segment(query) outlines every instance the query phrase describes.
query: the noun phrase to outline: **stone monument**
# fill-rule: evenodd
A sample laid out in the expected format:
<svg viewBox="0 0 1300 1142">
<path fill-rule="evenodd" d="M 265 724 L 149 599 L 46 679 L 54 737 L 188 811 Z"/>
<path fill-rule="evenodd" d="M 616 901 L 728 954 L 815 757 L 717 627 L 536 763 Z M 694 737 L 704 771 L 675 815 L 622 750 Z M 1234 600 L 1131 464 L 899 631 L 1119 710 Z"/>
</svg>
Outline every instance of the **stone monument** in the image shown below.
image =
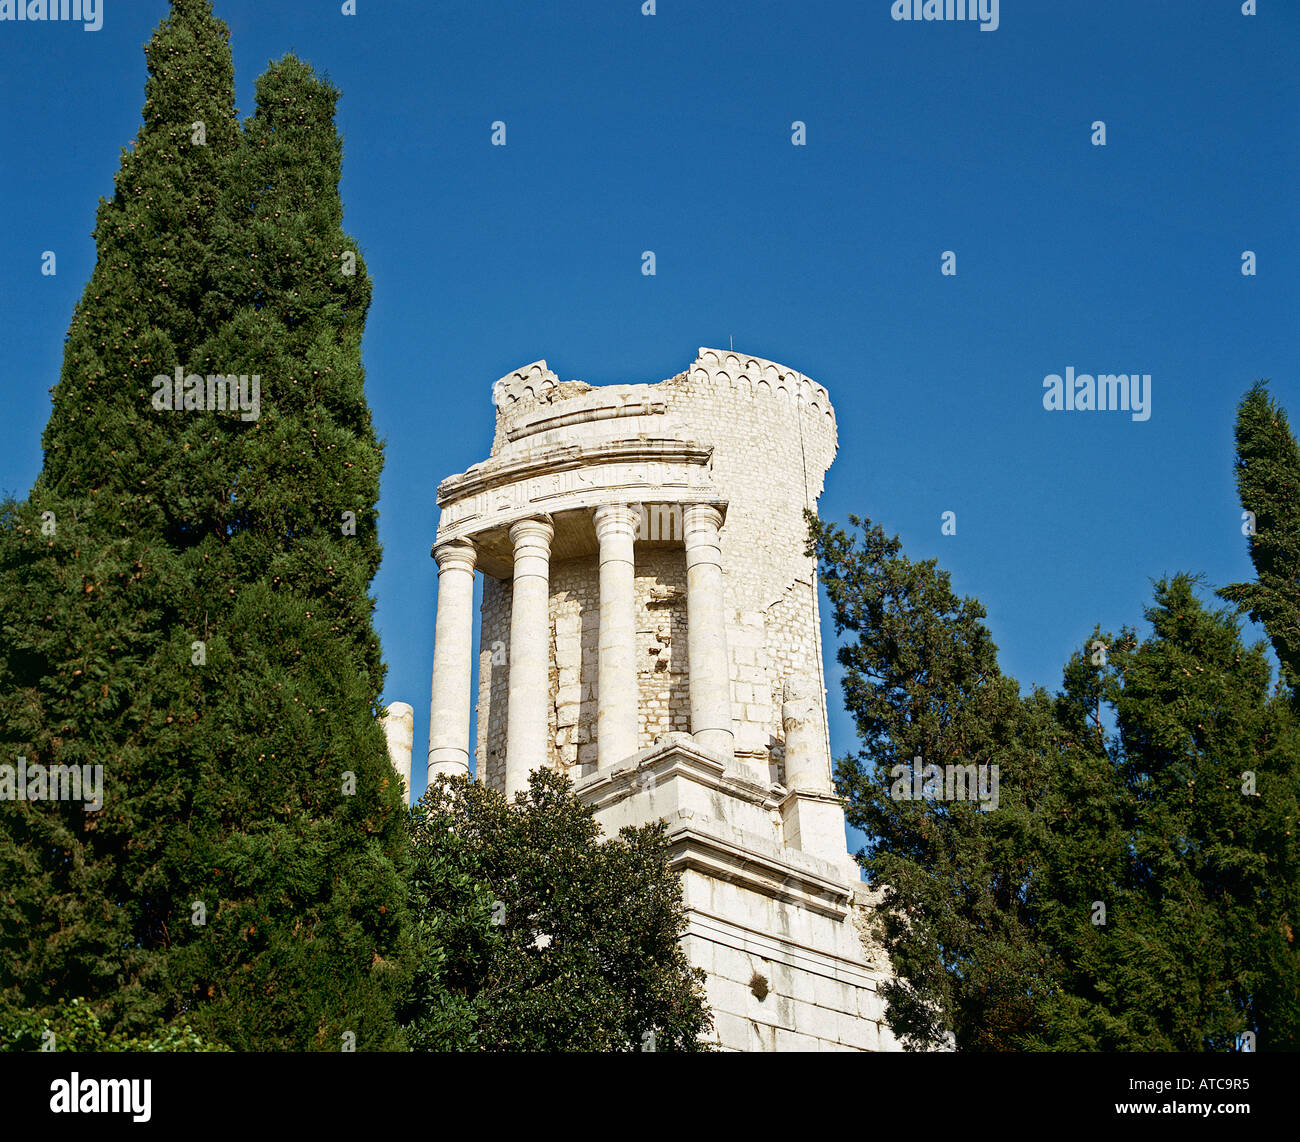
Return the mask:
<svg viewBox="0 0 1300 1142">
<path fill-rule="evenodd" d="M 838 442 L 827 390 L 786 366 L 731 351 L 702 348 L 688 370 L 661 383 L 600 386 L 560 379 L 538 360 L 495 383 L 496 435 L 488 458 L 439 484 L 438 586 L 428 763 L 429 777 L 470 771 L 474 575 L 484 575 L 477 668 L 476 778 L 512 796 L 526 786 L 530 769 L 543 765 L 567 772 L 609 836 L 625 825 L 665 818 L 690 920 L 684 943 L 690 961 L 705 970 L 716 1044 L 734 1050 L 897 1050 L 876 991 L 889 966 L 862 933 L 871 899 L 847 850 L 842 805 L 833 791 L 814 561 L 807 554 L 805 509 L 814 510 Z"/>
</svg>

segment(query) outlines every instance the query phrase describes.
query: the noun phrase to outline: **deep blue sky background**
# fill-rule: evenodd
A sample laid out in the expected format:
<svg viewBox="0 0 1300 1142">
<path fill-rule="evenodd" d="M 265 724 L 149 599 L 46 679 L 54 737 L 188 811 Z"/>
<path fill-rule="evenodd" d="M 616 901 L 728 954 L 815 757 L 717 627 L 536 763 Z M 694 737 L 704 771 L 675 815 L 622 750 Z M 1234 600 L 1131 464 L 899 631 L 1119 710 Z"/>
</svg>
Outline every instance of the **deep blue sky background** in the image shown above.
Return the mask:
<svg viewBox="0 0 1300 1142">
<path fill-rule="evenodd" d="M 1094 628 L 1139 623 L 1155 577 L 1181 570 L 1203 572 L 1212 587 L 1251 576 L 1231 467 L 1234 406 L 1255 377 L 1271 377 L 1273 391 L 1300 426 L 1300 219 L 1300 2 L 1259 0 L 1260 15 L 1243 17 L 1238 0 L 1003 0 L 997 32 L 966 24 L 892 22 L 889 0 L 659 0 L 657 16 L 642 16 L 639 0 L 361 0 L 350 18 L 335 0 L 215 0 L 232 33 L 240 111 L 251 113 L 256 75 L 291 48 L 342 88 L 345 226 L 365 253 L 375 289 L 364 345 L 370 403 L 387 449 L 380 522 L 386 557 L 374 587 L 389 676 L 385 696 L 416 707 L 415 793 L 422 791 L 436 582 L 431 550 L 437 481 L 487 456 L 493 428 L 492 381 L 542 356 L 560 376 L 597 384 L 662 380 L 685 369 L 701 345 L 726 346 L 791 365 L 828 387 L 838 414 L 841 452 L 828 477 L 822 515 L 866 514 L 900 536 L 911 557 L 939 556 L 959 591 L 982 599 L 1007 673 L 1055 689 L 1064 659 Z M 40 442 L 71 313 L 93 267 L 93 214 L 142 118 L 145 42 L 169 8 L 165 0 L 104 0 L 104 28 L 1 22 L 0 351 L 4 372 L 0 489 L 25 496 L 41 465 Z M 1079 371 L 1152 373 L 1154 414 L 1143 424 L 1122 413 L 1045 413 L 1041 379 L 1072 364 Z M 842 711 L 830 628 L 825 631 L 835 754 L 856 748 L 852 724 Z M 39 275 L 44 249 L 58 252 L 58 277 Z M 958 253 L 958 277 L 939 275 L 944 249 Z M 1092 120 L 1107 122 L 1108 146 L 1090 146 Z M 958 536 L 940 536 L 942 511 L 957 512 Z M 1245 249 L 1258 253 L 1258 277 L 1239 273 Z M 507 122 L 508 146 L 489 145 L 495 119 Z M 791 146 L 793 120 L 807 122 L 807 147 Z M 641 275 L 641 251 L 657 253 L 657 276 Z"/>
</svg>

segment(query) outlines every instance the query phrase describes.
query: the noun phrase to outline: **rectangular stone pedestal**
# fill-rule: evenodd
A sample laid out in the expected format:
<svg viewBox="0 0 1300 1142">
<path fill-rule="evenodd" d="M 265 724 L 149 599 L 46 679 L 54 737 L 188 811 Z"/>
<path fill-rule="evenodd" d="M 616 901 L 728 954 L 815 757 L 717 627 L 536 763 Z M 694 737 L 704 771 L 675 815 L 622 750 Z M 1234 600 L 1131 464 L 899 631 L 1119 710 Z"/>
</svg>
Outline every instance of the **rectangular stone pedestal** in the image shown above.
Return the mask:
<svg viewBox="0 0 1300 1142">
<path fill-rule="evenodd" d="M 743 766 L 699 747 L 686 735 L 676 735 L 578 784 L 577 791 L 593 809 L 608 836 L 623 826 L 664 818 L 671 843 L 671 865 L 681 872 L 688 919 L 684 945 L 691 963 L 705 970 L 707 995 L 714 1017 L 713 1043 L 726 1050 L 899 1050 L 899 1046 L 885 1025 L 877 986 L 889 977 L 882 961 L 865 943 L 858 925 L 868 897 L 844 848 L 842 810 L 824 798 L 788 795 L 779 787 L 765 787 Z M 782 843 L 785 806 L 804 838 L 828 833 L 829 808 L 840 814 L 839 861 L 828 860 Z"/>
</svg>

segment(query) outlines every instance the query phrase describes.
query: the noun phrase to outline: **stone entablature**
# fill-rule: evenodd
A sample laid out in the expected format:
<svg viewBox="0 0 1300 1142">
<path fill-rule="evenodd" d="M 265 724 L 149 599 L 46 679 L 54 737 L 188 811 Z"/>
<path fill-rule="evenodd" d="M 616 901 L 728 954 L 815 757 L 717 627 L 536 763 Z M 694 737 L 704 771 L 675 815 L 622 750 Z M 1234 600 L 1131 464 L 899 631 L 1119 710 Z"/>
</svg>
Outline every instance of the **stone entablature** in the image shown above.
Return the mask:
<svg viewBox="0 0 1300 1142">
<path fill-rule="evenodd" d="M 724 385 L 732 388 L 737 395 L 774 400 L 785 408 L 798 404 L 814 416 L 827 416 L 834 424 L 834 414 L 827 390 L 817 382 L 776 362 L 734 352 L 701 347 L 689 370 L 656 385 L 644 384 L 602 386 L 596 389 L 582 381 L 561 382 L 543 359 L 503 376 L 492 387 L 493 403 L 498 407 L 498 421 L 504 435 L 512 440 L 517 422 L 527 422 L 538 415 L 538 408 L 562 398 L 588 393 L 595 393 L 593 408 L 617 401 L 633 404 L 661 386 L 686 383 Z M 583 406 L 574 404 L 565 411 L 576 411 Z M 494 443 L 494 453 L 501 442 Z"/>
<path fill-rule="evenodd" d="M 622 385 L 604 387 L 566 397 L 562 403 L 555 401 L 543 403 L 504 429 L 506 437 L 512 443 L 527 436 L 555 431 L 574 425 L 618 418 L 659 416 L 666 411 L 667 399 L 662 393 L 655 393 L 649 385 Z"/>
<path fill-rule="evenodd" d="M 442 511 L 435 545 L 471 536 L 479 547 L 479 569 L 504 580 L 510 576 L 513 558 L 506 536 L 510 524 L 540 513 L 549 514 L 557 528 L 554 557 L 558 560 L 596 552 L 592 512 L 605 503 L 639 504 L 651 492 L 658 503 L 682 505 L 694 502 L 711 503 L 725 513 L 726 501 L 717 496 L 709 473 L 713 447 L 688 440 L 621 439 L 584 447 L 572 444 L 530 449 L 484 462 L 439 484 L 437 500 Z"/>
</svg>

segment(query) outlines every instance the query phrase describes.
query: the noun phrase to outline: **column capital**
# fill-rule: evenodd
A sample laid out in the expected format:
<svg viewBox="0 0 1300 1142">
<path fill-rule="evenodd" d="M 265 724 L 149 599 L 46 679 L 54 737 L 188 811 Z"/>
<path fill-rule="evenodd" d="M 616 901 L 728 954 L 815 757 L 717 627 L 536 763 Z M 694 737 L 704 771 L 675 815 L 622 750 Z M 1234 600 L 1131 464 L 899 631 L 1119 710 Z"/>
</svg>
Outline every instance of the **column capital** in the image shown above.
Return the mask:
<svg viewBox="0 0 1300 1142">
<path fill-rule="evenodd" d="M 593 510 L 593 520 L 598 540 L 604 540 L 606 536 L 614 537 L 622 534 L 634 538 L 641 519 L 641 513 L 638 508 L 627 504 L 608 504 L 596 506 Z"/>
<path fill-rule="evenodd" d="M 437 561 L 439 572 L 451 569 L 459 569 L 471 572 L 475 570 L 477 559 L 477 549 L 472 541 L 464 539 L 454 539 L 435 544 L 432 551 L 433 558 Z"/>
<path fill-rule="evenodd" d="M 721 572 L 721 541 L 719 529 L 723 520 L 722 513 L 715 507 L 706 503 L 693 503 L 685 506 L 683 512 L 683 539 L 688 569 L 703 564 L 714 564 Z M 721 622 L 721 611 L 716 618 Z"/>
<path fill-rule="evenodd" d="M 549 556 L 550 545 L 554 537 L 554 528 L 550 515 L 541 515 L 520 520 L 509 527 L 509 536 L 517 557 L 528 547 L 541 549 L 531 553 Z"/>
<path fill-rule="evenodd" d="M 691 503 L 683 506 L 683 531 L 689 544 L 691 531 L 703 531 L 716 533 L 722 525 L 724 517 L 719 509 L 708 503 Z"/>
</svg>

